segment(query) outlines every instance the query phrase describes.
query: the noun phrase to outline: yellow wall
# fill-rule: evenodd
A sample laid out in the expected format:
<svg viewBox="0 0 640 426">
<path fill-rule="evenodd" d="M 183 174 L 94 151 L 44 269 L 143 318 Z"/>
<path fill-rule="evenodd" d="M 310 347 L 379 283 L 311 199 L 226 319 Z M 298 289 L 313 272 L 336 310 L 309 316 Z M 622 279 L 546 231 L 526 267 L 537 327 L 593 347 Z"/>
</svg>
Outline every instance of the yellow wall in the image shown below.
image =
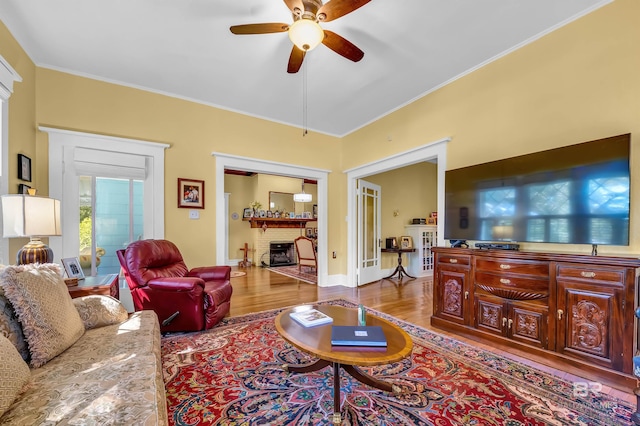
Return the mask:
<svg viewBox="0 0 640 426">
<path fill-rule="evenodd" d="M 313 133 L 303 138 L 299 129 L 156 94 L 35 67 L 4 27 L 0 24 L 0 53 L 23 77 L 10 101 L 10 156 L 22 152 L 32 157 L 37 188 L 47 190 L 46 135 L 34 131 L 37 125 L 41 125 L 169 143 L 171 147 L 166 154 L 166 237 L 177 242 L 190 266 L 210 264 L 215 257 L 215 163 L 210 154 L 215 151 L 331 170 L 328 181 L 329 274 L 344 274 L 346 270 L 346 176 L 343 171 L 449 136 L 447 165 L 449 169 L 624 133 L 632 133 L 632 170 L 639 162 L 638 135 L 640 131 L 640 54 L 640 27 L 636 22 L 640 12 L 638 0 L 618 0 L 508 55 L 341 139 Z M 175 182 L 178 177 L 206 180 L 206 207 L 199 221 L 190 221 L 184 211 L 175 207 Z M 640 209 L 632 205 L 630 247 L 601 247 L 600 252 L 640 252 Z M 640 199 L 640 173 L 632 173 L 632 200 Z M 589 247 L 545 246 L 542 248 L 589 252 Z M 15 167 L 10 160 L 10 188 L 16 187 Z M 337 251 L 338 259 L 331 259 L 331 251 Z"/>
<path fill-rule="evenodd" d="M 9 193 L 18 193 L 18 184 L 23 183 L 37 189 L 39 195 L 48 195 L 48 177 L 42 170 L 37 167 L 37 160 L 39 152 L 36 146 L 36 130 L 34 125 L 36 106 L 36 89 L 35 80 L 36 68 L 34 64 L 8 31 L 4 25 L 0 23 L 0 53 L 22 78 L 22 82 L 16 82 L 13 87 L 14 91 L 10 99 L 9 117 L 8 178 L 8 187 Z M 18 181 L 17 172 L 17 154 L 27 155 L 32 161 L 32 182 Z M 20 238 L 11 240 L 9 245 L 10 255 L 8 259 L 2 259 L 6 263 L 11 263 L 15 257 L 15 253 L 29 240 Z"/>
<path fill-rule="evenodd" d="M 339 139 L 313 133 L 303 138 L 298 129 L 190 102 L 45 69 L 38 69 L 38 107 L 37 124 L 61 128 L 169 143 L 172 147 L 166 151 L 165 172 L 165 237 L 177 243 L 190 267 L 215 263 L 215 176 L 215 163 L 212 151 L 340 171 L 339 157 L 334 154 L 339 151 Z M 198 221 L 189 220 L 186 213 L 174 205 L 176 182 L 178 177 L 204 180 L 206 207 L 201 213 Z M 39 143 L 46 144 L 46 134 L 39 134 Z"/>
<path fill-rule="evenodd" d="M 640 41 L 640 26 L 636 23 L 640 12 L 640 2 L 633 0 L 618 0 L 472 73 L 344 138 L 342 146 L 343 167 L 347 169 L 448 136 L 452 138 L 447 149 L 447 170 L 537 151 L 628 133 L 632 133 L 632 180 L 631 241 L 629 247 L 600 247 L 600 253 L 640 253 L 640 209 L 632 201 L 640 199 L 640 173 L 636 172 L 640 159 Z M 523 248 L 584 252 L 590 252 L 590 247 L 580 246 L 521 244 Z M 390 145 L 387 136 L 393 137 Z"/>
</svg>

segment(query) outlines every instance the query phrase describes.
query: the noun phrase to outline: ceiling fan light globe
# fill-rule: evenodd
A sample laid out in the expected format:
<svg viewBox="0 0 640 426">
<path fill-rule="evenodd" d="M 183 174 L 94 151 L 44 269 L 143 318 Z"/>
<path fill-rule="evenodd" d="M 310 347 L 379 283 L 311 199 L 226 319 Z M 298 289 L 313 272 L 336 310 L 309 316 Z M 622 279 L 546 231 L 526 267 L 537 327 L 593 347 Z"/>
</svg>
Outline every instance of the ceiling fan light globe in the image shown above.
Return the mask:
<svg viewBox="0 0 640 426">
<path fill-rule="evenodd" d="M 293 44 L 303 51 L 310 51 L 319 45 L 324 38 L 324 32 L 320 26 L 313 20 L 303 18 L 298 20 L 291 25 L 288 31 L 289 37 Z"/>
</svg>

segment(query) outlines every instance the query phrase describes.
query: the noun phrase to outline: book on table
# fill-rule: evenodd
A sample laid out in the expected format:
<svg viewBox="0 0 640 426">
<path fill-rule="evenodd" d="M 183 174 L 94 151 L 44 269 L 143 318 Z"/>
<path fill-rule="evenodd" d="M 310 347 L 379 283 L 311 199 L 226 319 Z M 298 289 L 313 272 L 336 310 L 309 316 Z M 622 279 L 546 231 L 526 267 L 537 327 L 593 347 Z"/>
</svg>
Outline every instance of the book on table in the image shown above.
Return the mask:
<svg viewBox="0 0 640 426">
<path fill-rule="evenodd" d="M 315 309 L 302 310 L 304 311 L 294 312 L 290 313 L 290 317 L 303 326 L 308 327 L 331 323 L 333 322 L 333 318 Z"/>
<path fill-rule="evenodd" d="M 332 326 L 331 344 L 335 346 L 356 346 L 379 347 L 387 347 L 387 341 L 384 332 L 380 326 Z"/>
</svg>

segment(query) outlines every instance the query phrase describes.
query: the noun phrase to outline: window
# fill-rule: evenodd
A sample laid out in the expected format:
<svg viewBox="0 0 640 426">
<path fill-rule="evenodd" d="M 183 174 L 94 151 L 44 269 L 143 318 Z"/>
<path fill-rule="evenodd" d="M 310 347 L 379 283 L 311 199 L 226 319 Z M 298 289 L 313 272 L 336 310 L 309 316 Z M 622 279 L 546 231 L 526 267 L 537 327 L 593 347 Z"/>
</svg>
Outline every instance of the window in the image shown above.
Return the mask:
<svg viewBox="0 0 640 426">
<path fill-rule="evenodd" d="M 120 271 L 115 250 L 123 248 L 132 241 L 143 238 L 164 238 L 164 151 L 169 145 L 47 128 L 40 128 L 49 134 L 50 197 L 61 199 L 63 237 L 51 237 L 49 246 L 53 249 L 56 260 L 65 257 L 79 257 L 86 275 L 101 275 Z"/>
<path fill-rule="evenodd" d="M 125 247 L 132 241 L 142 239 L 144 234 L 143 201 L 143 180 L 119 179 L 90 176 L 79 176 L 79 261 L 85 275 L 102 275 L 120 272 L 120 266 L 117 258 L 116 251 Z"/>
</svg>

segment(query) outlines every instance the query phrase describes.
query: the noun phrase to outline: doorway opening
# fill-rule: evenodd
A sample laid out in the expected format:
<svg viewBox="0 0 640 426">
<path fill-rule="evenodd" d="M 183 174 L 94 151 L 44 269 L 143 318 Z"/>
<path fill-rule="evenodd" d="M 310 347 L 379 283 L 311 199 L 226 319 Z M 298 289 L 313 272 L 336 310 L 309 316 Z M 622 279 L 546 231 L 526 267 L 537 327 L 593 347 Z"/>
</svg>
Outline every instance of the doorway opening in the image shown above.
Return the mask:
<svg viewBox="0 0 640 426">
<path fill-rule="evenodd" d="M 452 138 L 443 138 L 420 147 L 344 171 L 347 175 L 347 190 L 348 194 L 347 205 L 347 220 L 348 224 L 347 243 L 347 281 L 349 286 L 355 287 L 365 283 L 360 281 L 360 264 L 358 242 L 359 244 L 358 225 L 358 207 L 356 203 L 357 198 L 358 180 L 377 174 L 422 162 L 428 161 L 437 162 L 437 210 L 444 213 L 444 183 L 446 164 L 446 152 L 447 144 Z M 438 221 L 438 245 L 444 245 L 443 235 L 445 218 L 442 213 Z"/>
</svg>

